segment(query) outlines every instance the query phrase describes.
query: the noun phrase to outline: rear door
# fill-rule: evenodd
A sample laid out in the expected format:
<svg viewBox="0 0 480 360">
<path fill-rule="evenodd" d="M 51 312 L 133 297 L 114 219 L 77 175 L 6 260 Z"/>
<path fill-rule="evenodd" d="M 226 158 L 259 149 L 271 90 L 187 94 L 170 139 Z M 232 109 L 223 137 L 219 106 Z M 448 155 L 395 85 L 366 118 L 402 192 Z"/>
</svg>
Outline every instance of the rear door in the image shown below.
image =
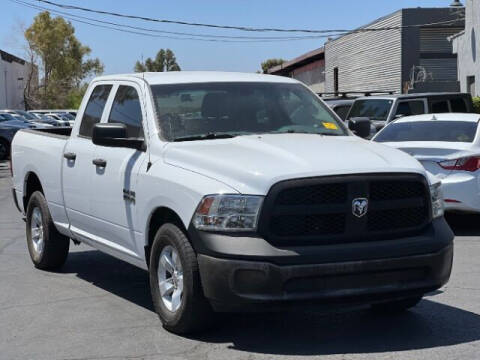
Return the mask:
<svg viewBox="0 0 480 360">
<path fill-rule="evenodd" d="M 112 88 L 112 84 L 98 84 L 91 89 L 88 102 L 85 107 L 83 113 L 79 114 L 81 121 L 72 132 L 72 137 L 68 140 L 64 150 L 62 172 L 62 182 L 64 198 L 64 202 L 71 226 L 71 231 L 82 236 L 91 237 L 92 231 L 90 216 L 90 200 L 92 189 L 92 178 L 95 174 L 96 169 L 92 164 L 96 146 L 91 142 L 93 127 L 96 123 L 100 122 L 110 93 Z"/>
<path fill-rule="evenodd" d="M 136 206 L 135 199 L 137 175 L 141 166 L 147 167 L 147 152 L 129 148 L 97 146 L 95 152 L 95 159 L 103 161 L 106 166 L 97 166 L 92 179 L 92 195 L 91 202 L 94 231 L 97 236 L 108 246 L 127 255 L 136 257 L 145 250 L 137 248 L 135 239 L 144 231 L 138 228 L 136 220 Z M 142 101 L 142 90 L 136 83 L 128 82 L 119 82 L 114 86 L 112 99 L 107 106 L 107 111 L 104 121 L 111 123 L 124 123 L 127 127 L 128 137 L 145 139 L 143 123 L 145 123 L 145 111 Z"/>
</svg>

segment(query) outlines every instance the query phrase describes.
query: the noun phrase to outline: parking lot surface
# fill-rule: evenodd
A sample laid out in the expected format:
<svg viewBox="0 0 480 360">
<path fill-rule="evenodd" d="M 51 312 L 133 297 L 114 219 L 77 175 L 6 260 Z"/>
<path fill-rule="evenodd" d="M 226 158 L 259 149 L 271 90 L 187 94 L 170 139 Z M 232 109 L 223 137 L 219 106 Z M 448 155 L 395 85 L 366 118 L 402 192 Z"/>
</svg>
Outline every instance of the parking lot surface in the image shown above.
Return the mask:
<svg viewBox="0 0 480 360">
<path fill-rule="evenodd" d="M 151 304 L 147 273 L 83 245 L 72 246 L 67 262 L 60 272 L 46 272 L 34 269 L 29 259 L 25 238 L 25 225 L 11 198 L 11 182 L 7 164 L 0 162 L 0 359 L 172 359 L 307 359 L 311 358 L 336 359 L 480 359 L 480 217 L 458 216 L 449 219 L 456 234 L 454 267 L 451 280 L 445 287 L 427 297 L 413 310 L 403 314 L 389 317 L 374 315 L 366 309 L 329 313 L 311 309 L 301 309 L 297 312 L 276 314 L 224 315 L 214 329 L 204 334 L 187 337 L 172 335 L 162 328 Z"/>
</svg>

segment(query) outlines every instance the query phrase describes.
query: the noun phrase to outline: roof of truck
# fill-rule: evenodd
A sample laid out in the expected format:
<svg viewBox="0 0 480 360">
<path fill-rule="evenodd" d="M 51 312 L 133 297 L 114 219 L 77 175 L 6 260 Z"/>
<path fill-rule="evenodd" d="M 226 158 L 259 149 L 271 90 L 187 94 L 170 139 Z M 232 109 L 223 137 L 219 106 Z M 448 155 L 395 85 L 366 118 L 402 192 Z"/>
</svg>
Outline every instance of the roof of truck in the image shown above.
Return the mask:
<svg viewBox="0 0 480 360">
<path fill-rule="evenodd" d="M 230 72 L 202 71 L 174 71 L 170 72 L 153 72 L 137 73 L 110 75 L 97 77 L 94 81 L 109 80 L 127 80 L 132 78 L 143 79 L 151 85 L 164 84 L 196 83 L 213 82 L 263 82 L 286 83 L 299 83 L 295 80 L 287 77 L 252 73 Z"/>
</svg>

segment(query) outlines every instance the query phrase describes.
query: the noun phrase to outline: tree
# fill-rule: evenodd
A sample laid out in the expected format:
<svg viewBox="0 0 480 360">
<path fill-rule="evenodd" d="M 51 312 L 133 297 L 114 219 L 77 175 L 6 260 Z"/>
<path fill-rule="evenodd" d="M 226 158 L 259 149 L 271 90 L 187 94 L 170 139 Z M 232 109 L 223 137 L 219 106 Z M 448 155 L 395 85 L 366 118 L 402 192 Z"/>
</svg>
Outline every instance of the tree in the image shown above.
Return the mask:
<svg viewBox="0 0 480 360">
<path fill-rule="evenodd" d="M 31 26 L 25 30 L 25 35 L 32 60 L 38 59 L 37 67 L 41 77 L 40 86 L 33 99 L 26 99 L 26 107 L 39 106 L 46 108 L 64 108 L 69 101 L 69 96 L 78 93 L 84 79 L 92 75 L 103 73 L 103 65 L 99 59 L 85 59 L 91 54 L 91 49 L 80 42 L 75 36 L 75 30 L 71 23 L 60 17 L 51 17 L 49 12 L 45 11 L 36 16 Z"/>
<path fill-rule="evenodd" d="M 134 69 L 135 72 L 153 72 L 176 71 L 180 71 L 181 69 L 176 60 L 174 53 L 169 49 L 160 49 L 157 53 L 155 59 L 147 58 L 144 63 L 139 61 L 136 62 Z"/>
<path fill-rule="evenodd" d="M 261 67 L 264 74 L 268 73 L 268 70 L 276 66 L 283 64 L 286 60 L 280 58 L 276 59 L 277 58 L 271 58 L 273 59 L 268 59 L 265 61 L 261 63 Z"/>
</svg>

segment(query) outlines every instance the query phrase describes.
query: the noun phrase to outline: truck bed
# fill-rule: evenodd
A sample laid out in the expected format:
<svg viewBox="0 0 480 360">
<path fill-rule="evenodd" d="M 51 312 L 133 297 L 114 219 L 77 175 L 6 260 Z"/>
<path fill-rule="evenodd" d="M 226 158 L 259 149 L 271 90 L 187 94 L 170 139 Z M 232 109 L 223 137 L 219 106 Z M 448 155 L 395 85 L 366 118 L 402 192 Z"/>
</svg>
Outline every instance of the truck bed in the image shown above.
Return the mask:
<svg viewBox="0 0 480 360">
<path fill-rule="evenodd" d="M 64 138 L 66 139 L 70 137 L 72 130 L 72 128 L 68 127 L 51 127 L 53 128 L 35 129 L 23 129 L 22 131 L 28 132 L 39 133 L 40 133 L 47 136 L 52 136 Z"/>
</svg>

